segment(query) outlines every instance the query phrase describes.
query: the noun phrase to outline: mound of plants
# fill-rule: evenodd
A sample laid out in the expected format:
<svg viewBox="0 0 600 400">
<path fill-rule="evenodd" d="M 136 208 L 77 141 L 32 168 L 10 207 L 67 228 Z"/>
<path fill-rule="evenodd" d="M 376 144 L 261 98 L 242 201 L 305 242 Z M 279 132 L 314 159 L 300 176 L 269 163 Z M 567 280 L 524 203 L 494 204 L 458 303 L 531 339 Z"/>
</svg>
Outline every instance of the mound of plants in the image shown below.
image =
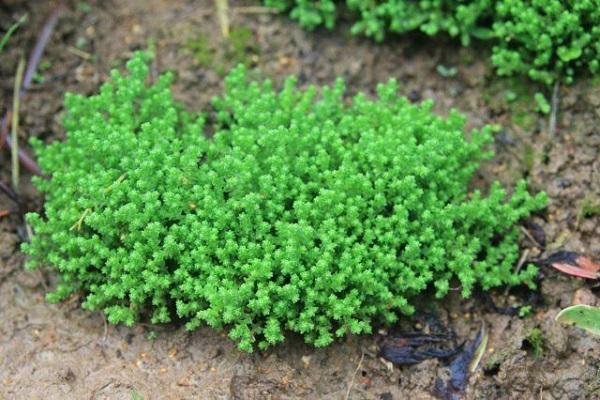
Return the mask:
<svg viewBox="0 0 600 400">
<path fill-rule="evenodd" d="M 87 97 L 72 94 L 66 95 L 65 140 L 46 145 L 38 141 L 33 144 L 45 177 L 34 181 L 45 197 L 44 211 L 27 215 L 35 236 L 23 247 L 30 257 L 28 267 L 48 266 L 58 272 L 59 283 L 48 299 L 55 302 L 79 294 L 86 309 L 104 311 L 110 322 L 130 324 L 148 318 L 154 323 L 184 320 L 189 330 L 204 324 L 227 331 L 243 351 L 267 347 L 284 340 L 287 332 L 296 332 L 316 346 L 325 346 L 341 335 L 369 333 L 378 324 L 389 324 L 414 311 L 418 296 L 444 297 L 454 285 L 468 298 L 475 286 L 488 289 L 502 285 L 531 284 L 537 270 L 531 265 L 516 273 L 519 232 L 515 224 L 546 204 L 545 194 L 529 195 L 525 182 L 519 182 L 509 197 L 497 182 L 484 194 L 468 187 L 481 162 L 493 156 L 485 147 L 492 139 L 490 126 L 464 134 L 464 117 L 453 111 L 447 119 L 432 114 L 430 101 L 416 106 L 398 95 L 395 80 L 378 86 L 376 100 L 361 94 L 347 99 L 342 79 L 331 87 L 299 89 L 291 76 L 278 91 L 271 82 L 250 79 L 244 67 L 235 68 L 225 80 L 225 92 L 214 100 L 210 118 L 192 116 L 174 101 L 170 90 L 171 76 L 167 74 L 148 85 L 147 55 L 139 53 L 127 64 L 128 76 L 113 71 L 111 82 L 103 85 L 97 95 Z M 209 139 L 204 133 L 208 128 L 215 134 Z"/>
<path fill-rule="evenodd" d="M 459 38 L 463 45 L 468 45 L 472 38 L 494 40 L 492 62 L 500 75 L 525 75 L 533 80 L 549 84 L 561 80 L 570 84 L 576 71 L 587 71 L 593 74 L 600 72 L 600 0 L 444 0 L 346 0 L 345 7 L 356 18 L 351 32 L 383 40 L 387 33 L 404 33 L 412 31 L 420 31 L 430 35 L 442 33 Z M 322 24 L 331 29 L 340 13 L 334 0 L 263 0 L 266 5 L 283 11 L 287 11 L 305 27 L 313 28 Z"/>
</svg>

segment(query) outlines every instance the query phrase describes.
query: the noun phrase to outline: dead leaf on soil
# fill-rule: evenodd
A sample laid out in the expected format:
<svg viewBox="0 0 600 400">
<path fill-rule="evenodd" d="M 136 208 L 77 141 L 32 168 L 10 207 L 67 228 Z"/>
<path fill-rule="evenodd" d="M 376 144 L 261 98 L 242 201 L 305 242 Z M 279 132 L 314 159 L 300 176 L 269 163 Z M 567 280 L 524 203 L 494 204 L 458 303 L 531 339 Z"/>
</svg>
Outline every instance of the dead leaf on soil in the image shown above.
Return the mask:
<svg viewBox="0 0 600 400">
<path fill-rule="evenodd" d="M 560 251 L 541 261 L 539 263 L 543 265 L 548 265 L 560 271 L 569 275 L 587 279 L 598 279 L 600 276 L 600 265 L 588 257 L 575 252 L 567 251 Z"/>
</svg>

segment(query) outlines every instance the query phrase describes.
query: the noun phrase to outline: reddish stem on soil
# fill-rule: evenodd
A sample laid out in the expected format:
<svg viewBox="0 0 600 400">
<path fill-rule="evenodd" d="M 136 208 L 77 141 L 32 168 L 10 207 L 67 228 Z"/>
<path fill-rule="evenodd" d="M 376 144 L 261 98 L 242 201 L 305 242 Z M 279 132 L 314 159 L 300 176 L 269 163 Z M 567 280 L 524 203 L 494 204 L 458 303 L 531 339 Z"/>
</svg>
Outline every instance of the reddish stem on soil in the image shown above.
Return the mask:
<svg viewBox="0 0 600 400">
<path fill-rule="evenodd" d="M 41 176 L 42 174 L 41 170 L 36 162 L 21 148 L 19 148 L 18 156 L 21 163 L 28 171 L 35 175 Z M 4 143 L 8 144 L 7 145 L 9 149 L 11 145 L 11 139 L 8 133 L 9 124 L 10 116 L 11 112 L 9 110 L 3 117 L 1 125 L 0 140 L 0 149 Z"/>
<path fill-rule="evenodd" d="M 5 143 L 5 138 L 4 140 L 5 135 L 8 131 L 8 123 L 9 117 L 10 112 L 7 112 L 3 117 L 0 126 L 0 150 L 1 150 Z"/>
<path fill-rule="evenodd" d="M 46 21 L 42 30 L 38 36 L 37 40 L 28 60 L 27 67 L 21 87 L 19 91 L 19 97 L 23 96 L 29 87 L 36 72 L 40 59 L 60 16 L 64 9 L 64 1 L 59 1 L 50 14 Z M 18 156 L 22 165 L 33 174 L 41 176 L 41 171 L 36 162 L 21 149 L 19 149 Z M 0 149 L 5 142 L 10 148 L 11 142 L 8 133 L 10 110 L 3 117 L 0 129 Z"/>
<path fill-rule="evenodd" d="M 19 205 L 21 204 L 20 198 L 19 197 L 17 193 L 8 185 L 1 181 L 0 182 L 0 191 L 4 192 L 9 198 Z"/>
<path fill-rule="evenodd" d="M 51 35 L 58 21 L 58 19 L 64 8 L 64 1 L 59 1 L 50 14 L 44 25 L 44 26 L 37 38 L 35 46 L 29 57 L 26 70 L 20 92 L 21 97 L 29 87 L 35 74 L 38 65 L 44 50 Z"/>
</svg>

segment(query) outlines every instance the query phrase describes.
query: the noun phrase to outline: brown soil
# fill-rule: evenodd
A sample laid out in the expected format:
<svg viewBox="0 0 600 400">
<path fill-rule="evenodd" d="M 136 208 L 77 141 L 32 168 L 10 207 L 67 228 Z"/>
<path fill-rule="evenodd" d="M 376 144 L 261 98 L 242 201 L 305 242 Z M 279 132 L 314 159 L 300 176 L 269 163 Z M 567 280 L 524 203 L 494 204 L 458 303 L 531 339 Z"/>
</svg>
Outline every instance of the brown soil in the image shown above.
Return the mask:
<svg viewBox="0 0 600 400">
<path fill-rule="evenodd" d="M 23 271 L 24 256 L 18 249 L 24 234 L 22 218 L 16 213 L 0 219 L 0 399 L 136 399 L 230 399 L 340 399 L 348 397 L 354 399 L 432 399 L 435 379 L 446 376 L 446 365 L 435 358 L 410 367 L 393 367 L 377 357 L 375 337 L 350 337 L 325 349 L 314 350 L 295 337 L 269 352 L 250 354 L 240 353 L 225 335 L 206 328 L 190 333 L 173 326 L 138 325 L 134 328 L 108 326 L 101 314 L 80 310 L 78 299 L 58 305 L 47 305 L 43 297 L 55 274 L 50 271 Z M 600 216 L 580 216 L 583 202 L 600 199 L 600 85 L 588 79 L 561 89 L 557 131 L 552 137 L 548 132 L 548 117 L 534 112 L 533 87 L 496 78 L 488 64 L 487 48 L 468 49 L 417 35 L 392 39 L 381 45 L 348 35 L 346 26 L 334 31 L 306 32 L 281 15 L 242 13 L 237 7 L 249 4 L 231 1 L 231 26 L 248 28 L 254 36 L 246 46 L 248 61 L 264 74 L 280 81 L 286 74 L 296 74 L 302 83 L 331 83 L 336 76 L 345 76 L 351 91 L 373 92 L 376 83 L 394 76 L 401 84 L 401 91 L 412 98 L 435 99 L 437 112 L 444 113 L 453 106 L 468 114 L 470 127 L 496 122 L 505 128 L 496 142 L 497 156 L 480 176 L 486 182 L 496 179 L 509 183 L 526 175 L 535 189 L 546 190 L 551 200 L 547 211 L 539 220 L 547 235 L 546 255 L 557 249 L 578 251 L 600 259 Z M 22 104 L 22 142 L 30 135 L 50 140 L 64 136 L 60 121 L 64 92 L 93 93 L 113 66 L 120 67 L 133 51 L 155 43 L 158 69 L 177 72 L 176 94 L 190 109 L 201 110 L 221 88 L 219 72 L 230 67 L 229 56 L 222 54 L 223 43 L 211 0 L 166 0 L 106 1 L 69 2 L 44 54 L 38 82 L 30 89 Z M 561 308 L 572 304 L 574 294 L 592 303 L 598 300 L 590 284 L 544 269 L 541 286 L 542 302 L 524 319 L 490 312 L 480 296 L 466 301 L 453 294 L 436 312 L 463 340 L 473 336 L 484 320 L 490 330 L 490 342 L 479 369 L 471 378 L 466 399 L 600 399 L 600 346 L 598 340 L 577 329 L 558 325 L 553 318 Z M 30 18 L 0 55 L 0 104 L 4 110 L 12 97 L 13 77 L 19 54 L 30 49 L 53 3 L 9 0 L 0 9 L 0 31 L 4 31 L 17 17 L 28 11 Z M 21 191 L 30 209 L 41 208 L 42 200 L 29 183 L 30 177 L 24 173 Z M 191 50 L 190 43 L 203 35 L 209 39 L 210 66 Z M 546 340 L 537 358 L 525 338 L 538 326 Z M 9 183 L 10 175 L 8 153 L 0 150 L 0 179 Z M 509 306 L 520 299 L 501 290 L 492 295 L 497 303 Z M 437 72 L 438 65 L 457 68 L 455 76 L 443 77 Z M 524 95 L 512 104 L 505 100 L 507 88 Z M 0 194 L 0 211 L 14 206 L 9 199 Z M 523 241 L 532 258 L 540 253 L 531 242 Z"/>
</svg>

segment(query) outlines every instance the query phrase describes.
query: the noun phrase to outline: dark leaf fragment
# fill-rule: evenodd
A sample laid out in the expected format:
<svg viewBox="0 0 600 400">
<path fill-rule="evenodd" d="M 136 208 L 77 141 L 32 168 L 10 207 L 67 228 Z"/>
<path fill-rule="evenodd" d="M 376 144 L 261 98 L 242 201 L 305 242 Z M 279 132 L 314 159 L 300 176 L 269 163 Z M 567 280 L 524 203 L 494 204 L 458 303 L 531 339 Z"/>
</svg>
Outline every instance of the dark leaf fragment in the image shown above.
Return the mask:
<svg viewBox="0 0 600 400">
<path fill-rule="evenodd" d="M 523 224 L 524 227 L 531 236 L 535 243 L 536 244 L 542 247 L 546 247 L 546 235 L 544 229 L 540 225 L 535 222 L 531 221 L 525 221 Z"/>
<path fill-rule="evenodd" d="M 460 349 L 460 347 L 453 347 L 441 346 L 453 340 L 452 335 L 442 334 L 429 334 L 418 332 L 408 332 L 399 334 L 391 338 L 386 338 L 383 343 L 380 350 L 380 355 L 386 359 L 397 365 L 410 365 L 418 363 L 429 358 L 435 358 L 446 359 L 455 355 Z"/>
<path fill-rule="evenodd" d="M 437 380 L 435 386 L 435 393 L 440 399 L 457 400 L 461 398 L 467 386 L 470 374 L 475 371 L 484 352 L 487 345 L 488 336 L 484 325 L 474 339 L 462 346 L 462 350 L 454 357 L 449 366 L 450 374 L 449 380 L 445 382 L 441 379 Z"/>
</svg>

